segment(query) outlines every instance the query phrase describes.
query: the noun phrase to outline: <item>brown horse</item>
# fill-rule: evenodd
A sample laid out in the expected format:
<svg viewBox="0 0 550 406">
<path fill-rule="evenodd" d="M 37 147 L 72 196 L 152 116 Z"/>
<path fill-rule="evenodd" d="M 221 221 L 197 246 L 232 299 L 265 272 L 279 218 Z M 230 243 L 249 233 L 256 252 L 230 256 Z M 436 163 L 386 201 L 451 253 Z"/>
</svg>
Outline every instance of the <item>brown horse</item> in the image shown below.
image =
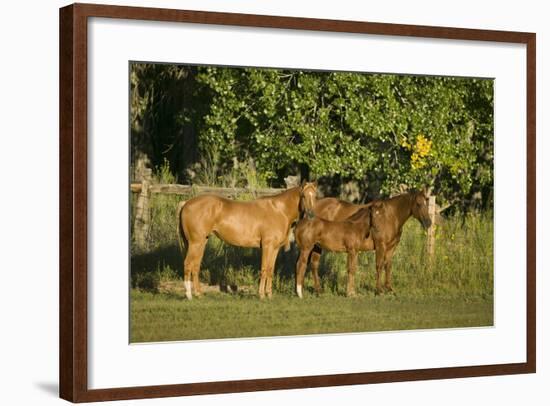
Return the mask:
<svg viewBox="0 0 550 406">
<path fill-rule="evenodd" d="M 280 247 L 289 244 L 289 236 L 292 225 L 304 211 L 311 212 L 315 204 L 317 183 L 303 183 L 302 186 L 289 189 L 277 195 L 260 198 L 249 202 L 236 201 L 214 195 L 201 195 L 179 204 L 177 209 L 178 235 L 181 249 L 186 248 L 184 263 L 184 281 L 187 299 L 192 299 L 191 286 L 193 286 L 193 293 L 198 297 L 201 293 L 199 279 L 200 267 L 208 237 L 212 233 L 228 244 L 243 247 L 260 247 L 262 251 L 259 291 L 259 298 L 272 297 L 272 279 L 276 258 Z"/>
<path fill-rule="evenodd" d="M 371 216 L 371 207 L 366 207 L 361 209 L 344 221 L 333 221 L 325 220 L 319 217 L 307 218 L 301 219 L 295 230 L 295 235 L 297 244 L 300 249 L 300 255 L 297 262 L 296 273 L 296 281 L 297 279 L 296 292 L 301 299 L 303 282 L 309 256 L 316 245 L 326 250 L 336 252 L 348 252 L 348 272 L 347 293 L 348 297 L 354 295 L 355 290 L 354 285 L 354 276 L 357 269 L 357 258 L 363 244 L 369 235 Z M 313 273 L 316 286 L 319 285 L 318 277 L 317 273 Z"/>
<path fill-rule="evenodd" d="M 314 211 L 314 215 L 328 220 L 337 221 L 345 220 L 363 208 L 372 206 L 371 219 L 371 231 L 369 237 L 363 241 L 360 251 L 376 250 L 376 292 L 381 294 L 381 273 L 385 269 L 385 287 L 387 291 L 392 291 L 391 267 L 393 254 L 402 234 L 402 229 L 405 223 L 411 216 L 419 220 L 426 229 L 432 225 L 428 211 L 426 190 L 417 192 L 412 191 L 384 200 L 377 200 L 364 205 L 357 205 L 331 198 L 317 200 Z M 320 293 L 318 271 L 322 249 L 317 245 L 311 254 L 310 260 L 314 282 L 315 292 Z M 303 285 L 303 280 L 299 282 Z"/>
</svg>

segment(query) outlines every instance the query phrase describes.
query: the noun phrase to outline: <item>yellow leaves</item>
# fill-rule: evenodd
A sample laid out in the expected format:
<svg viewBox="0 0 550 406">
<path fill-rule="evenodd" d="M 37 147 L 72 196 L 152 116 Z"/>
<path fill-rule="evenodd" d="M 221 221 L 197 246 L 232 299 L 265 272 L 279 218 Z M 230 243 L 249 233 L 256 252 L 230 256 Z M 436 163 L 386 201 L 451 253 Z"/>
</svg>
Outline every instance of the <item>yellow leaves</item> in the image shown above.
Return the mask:
<svg viewBox="0 0 550 406">
<path fill-rule="evenodd" d="M 413 169 L 419 169 L 425 166 L 426 164 L 426 162 L 418 153 L 414 152 L 413 153 L 411 156 L 411 165 Z"/>
<path fill-rule="evenodd" d="M 424 157 L 429 155 L 431 149 L 432 143 L 432 141 L 424 137 L 424 135 L 420 134 L 417 137 L 415 148 L 420 157 Z"/>
<path fill-rule="evenodd" d="M 401 142 L 401 146 L 408 150 L 412 152 L 411 157 L 411 167 L 414 169 L 419 169 L 427 165 L 426 158 L 430 155 L 432 146 L 432 141 L 428 139 L 422 134 L 418 134 L 416 138 L 416 142 L 413 144 L 409 143 L 404 136 Z"/>
</svg>

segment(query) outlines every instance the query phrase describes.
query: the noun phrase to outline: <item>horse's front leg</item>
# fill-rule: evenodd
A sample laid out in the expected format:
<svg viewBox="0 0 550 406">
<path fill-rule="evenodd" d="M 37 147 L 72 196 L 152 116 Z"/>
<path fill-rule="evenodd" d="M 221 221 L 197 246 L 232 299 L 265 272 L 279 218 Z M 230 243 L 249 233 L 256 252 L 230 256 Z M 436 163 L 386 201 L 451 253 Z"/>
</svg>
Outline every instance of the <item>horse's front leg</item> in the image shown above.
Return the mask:
<svg viewBox="0 0 550 406">
<path fill-rule="evenodd" d="M 348 253 L 348 272 L 347 291 L 346 293 L 348 297 L 352 297 L 356 295 L 355 290 L 354 278 L 356 270 L 357 270 L 358 254 L 356 250 L 350 250 Z"/>
<path fill-rule="evenodd" d="M 308 258 L 312 249 L 308 247 L 303 247 L 305 248 L 301 248 L 299 257 L 297 262 L 296 269 L 296 292 L 299 298 L 303 298 L 302 291 L 303 285 L 307 268 Z"/>
<path fill-rule="evenodd" d="M 262 253 L 261 268 L 259 290 L 259 295 L 260 299 L 264 299 L 267 293 L 268 298 L 272 298 L 272 281 L 274 269 L 275 262 L 278 250 L 278 248 L 273 244 L 262 242 Z"/>
<path fill-rule="evenodd" d="M 319 294 L 321 293 L 321 289 L 319 275 L 318 271 L 322 252 L 322 250 L 319 246 L 315 246 L 311 252 L 310 261 L 312 273 L 314 284 L 315 293 Z"/>
</svg>

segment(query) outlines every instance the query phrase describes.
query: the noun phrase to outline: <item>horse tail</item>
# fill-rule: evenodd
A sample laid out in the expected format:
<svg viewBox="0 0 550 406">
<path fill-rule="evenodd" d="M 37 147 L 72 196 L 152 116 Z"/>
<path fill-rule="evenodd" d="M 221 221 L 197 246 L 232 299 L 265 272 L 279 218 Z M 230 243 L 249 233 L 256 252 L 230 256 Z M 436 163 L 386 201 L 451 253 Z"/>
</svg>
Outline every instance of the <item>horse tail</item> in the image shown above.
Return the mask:
<svg viewBox="0 0 550 406">
<path fill-rule="evenodd" d="M 183 254 L 184 250 L 185 249 L 186 249 L 188 245 L 188 241 L 185 235 L 183 228 L 182 215 L 182 211 L 186 201 L 182 201 L 178 203 L 178 204 L 176 212 L 177 228 L 178 241 L 180 249 Z"/>
</svg>

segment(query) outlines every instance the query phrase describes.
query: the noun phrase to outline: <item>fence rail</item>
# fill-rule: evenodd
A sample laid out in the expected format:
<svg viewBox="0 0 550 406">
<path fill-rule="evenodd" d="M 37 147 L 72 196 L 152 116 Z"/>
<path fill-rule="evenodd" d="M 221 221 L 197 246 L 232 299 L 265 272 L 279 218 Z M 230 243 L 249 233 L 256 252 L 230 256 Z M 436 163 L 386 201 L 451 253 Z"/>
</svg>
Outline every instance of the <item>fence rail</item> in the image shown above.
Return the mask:
<svg viewBox="0 0 550 406">
<path fill-rule="evenodd" d="M 173 194 L 178 195 L 186 195 L 194 193 L 209 193 L 227 196 L 236 196 L 240 194 L 247 193 L 257 196 L 264 196 L 276 194 L 281 192 L 286 189 L 276 188 L 258 188 L 260 189 L 244 188 L 215 187 L 191 185 L 169 184 L 155 184 L 148 187 L 149 193 Z M 141 183 L 132 183 L 130 186 L 131 191 L 135 193 L 140 193 L 143 189 L 143 182 Z"/>
</svg>

